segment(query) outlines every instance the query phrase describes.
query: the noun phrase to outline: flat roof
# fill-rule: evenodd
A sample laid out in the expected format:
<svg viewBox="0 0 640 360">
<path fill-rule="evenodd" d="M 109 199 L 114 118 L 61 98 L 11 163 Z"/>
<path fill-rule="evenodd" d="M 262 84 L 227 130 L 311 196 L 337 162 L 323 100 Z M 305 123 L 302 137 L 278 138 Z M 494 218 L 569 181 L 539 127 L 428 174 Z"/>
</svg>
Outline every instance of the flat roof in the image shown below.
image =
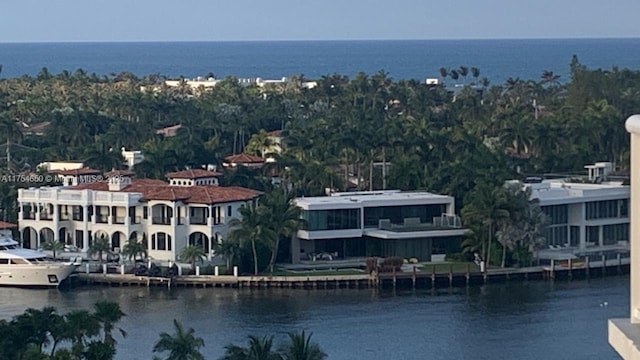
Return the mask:
<svg viewBox="0 0 640 360">
<path fill-rule="evenodd" d="M 556 180 L 551 180 L 536 184 L 525 184 L 532 189 L 532 198 L 539 199 L 541 206 L 566 204 L 605 200 L 610 199 L 630 198 L 630 187 L 619 183 L 607 183 L 597 184 L 564 182 Z"/>
<path fill-rule="evenodd" d="M 412 191 L 387 190 L 383 191 L 335 193 L 329 196 L 309 197 L 295 198 L 295 203 L 303 209 L 308 210 L 372 207 L 379 206 L 411 205 L 432 204 L 448 204 L 454 201 L 453 197 L 426 192 Z"/>
</svg>

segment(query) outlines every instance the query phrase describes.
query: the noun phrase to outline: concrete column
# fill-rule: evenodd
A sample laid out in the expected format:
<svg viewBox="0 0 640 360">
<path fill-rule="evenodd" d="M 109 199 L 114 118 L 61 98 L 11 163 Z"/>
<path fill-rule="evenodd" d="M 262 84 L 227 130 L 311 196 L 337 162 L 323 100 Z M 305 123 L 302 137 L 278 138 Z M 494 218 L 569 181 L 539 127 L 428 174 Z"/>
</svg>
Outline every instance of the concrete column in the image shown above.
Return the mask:
<svg viewBox="0 0 640 360">
<path fill-rule="evenodd" d="M 238 266 L 234 266 L 233 271 L 233 273 L 234 277 L 238 277 Z"/>
<path fill-rule="evenodd" d="M 196 267 L 195 271 L 196 270 L 195 274 L 196 276 L 200 276 L 200 266 L 196 266 Z"/>
<path fill-rule="evenodd" d="M 120 274 L 123 275 L 125 274 L 125 267 L 123 263 L 121 266 L 120 264 Z"/>
<path fill-rule="evenodd" d="M 630 205 L 630 239 L 640 239 L 640 221 L 636 221 L 640 215 L 640 115 L 633 115 L 626 120 L 626 129 L 631 135 L 631 147 L 630 176 L 631 174 L 630 187 L 631 198 Z M 632 324 L 640 324 L 640 243 L 637 241 L 630 241 L 630 294 L 630 319 Z"/>
<path fill-rule="evenodd" d="M 219 266 L 215 266 L 214 269 L 214 276 L 219 276 Z"/>
</svg>

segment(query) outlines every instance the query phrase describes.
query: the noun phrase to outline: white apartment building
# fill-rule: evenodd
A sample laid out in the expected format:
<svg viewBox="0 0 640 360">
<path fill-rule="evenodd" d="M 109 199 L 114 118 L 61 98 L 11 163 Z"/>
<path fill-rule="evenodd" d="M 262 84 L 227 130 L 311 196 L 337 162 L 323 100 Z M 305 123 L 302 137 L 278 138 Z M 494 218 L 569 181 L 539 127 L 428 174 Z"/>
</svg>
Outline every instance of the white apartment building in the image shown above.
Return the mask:
<svg viewBox="0 0 640 360">
<path fill-rule="evenodd" d="M 311 254 L 322 253 L 337 254 L 337 257 L 398 256 L 405 258 L 416 258 L 421 261 L 430 261 L 432 254 L 458 253 L 464 232 L 459 217 L 454 214 L 454 197 L 422 192 L 403 192 L 395 189 L 385 191 L 374 191 L 335 193 L 328 196 L 296 198 L 295 203 L 302 209 L 303 217 L 306 221 L 305 228 L 298 231 L 297 235 L 292 241 L 292 263 L 308 259 Z"/>
<path fill-rule="evenodd" d="M 100 181 L 74 181 L 75 185 L 67 186 L 20 189 L 18 194 L 19 212 L 19 234 L 24 248 L 40 248 L 43 242 L 51 240 L 59 241 L 85 251 L 89 249 L 92 239 L 103 236 L 108 237 L 113 250 L 117 251 L 125 245 L 128 239 L 146 237 L 149 257 L 158 260 L 176 260 L 185 246 L 190 245 L 200 245 L 210 257 L 215 244 L 220 243 L 227 233 L 229 220 L 240 215 L 238 210 L 242 205 L 256 200 L 261 192 L 239 187 L 217 187 L 217 173 L 200 169 L 168 173 L 169 183 L 159 180 L 133 178 L 130 172 L 114 172 L 106 174 Z"/>
</svg>

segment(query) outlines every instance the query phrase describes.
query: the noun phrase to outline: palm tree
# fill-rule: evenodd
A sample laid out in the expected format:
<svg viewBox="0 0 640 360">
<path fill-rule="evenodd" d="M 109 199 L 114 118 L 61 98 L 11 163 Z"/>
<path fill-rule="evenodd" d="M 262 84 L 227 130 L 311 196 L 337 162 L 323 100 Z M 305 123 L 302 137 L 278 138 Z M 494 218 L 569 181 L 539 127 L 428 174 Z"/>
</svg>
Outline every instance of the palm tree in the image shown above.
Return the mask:
<svg viewBox="0 0 640 360">
<path fill-rule="evenodd" d="M 205 251 L 201 246 L 195 245 L 191 245 L 184 247 L 180 255 L 180 259 L 191 264 L 191 268 L 194 273 L 195 271 L 197 262 L 202 262 L 206 255 Z"/>
<path fill-rule="evenodd" d="M 76 358 L 81 358 L 81 355 L 85 350 L 87 343 L 90 338 L 98 335 L 100 331 L 100 323 L 96 317 L 88 311 L 84 310 L 75 310 L 64 315 L 67 325 L 67 337 L 72 340 L 72 346 L 71 350 L 75 357 Z"/>
<path fill-rule="evenodd" d="M 173 321 L 175 333 L 173 335 L 163 332 L 160 334 L 160 338 L 155 344 L 152 351 L 161 353 L 165 352 L 169 352 L 169 355 L 164 360 L 204 360 L 204 356 L 201 354 L 200 349 L 205 346 L 204 340 L 200 337 L 196 337 L 194 329 L 190 328 L 185 331 L 182 324 L 175 319 Z"/>
<path fill-rule="evenodd" d="M 233 265 L 237 257 L 240 253 L 240 243 L 227 238 L 227 239 L 223 240 L 221 244 L 218 245 L 217 252 L 222 255 L 225 259 L 226 263 L 226 269 L 229 270 Z"/>
<path fill-rule="evenodd" d="M 114 328 L 114 324 L 121 320 L 126 314 L 121 309 L 118 303 L 102 300 L 104 301 L 99 301 L 94 304 L 94 310 L 95 308 L 94 316 L 102 325 L 104 336 L 104 343 L 115 348 L 116 342 L 112 335 L 112 332 Z M 126 337 L 127 333 L 122 328 L 118 328 L 122 336 Z"/>
<path fill-rule="evenodd" d="M 464 221 L 470 223 L 475 223 L 487 228 L 487 236 L 486 247 L 483 242 L 482 251 L 489 266 L 491 259 L 491 253 L 492 239 L 494 235 L 495 225 L 502 220 L 508 218 L 509 214 L 509 206 L 505 190 L 502 186 L 493 187 L 492 185 L 485 183 L 477 185 L 469 194 L 461 211 Z"/>
<path fill-rule="evenodd" d="M 124 246 L 122 250 L 123 255 L 134 261 L 134 266 L 140 256 L 142 260 L 146 259 L 148 254 L 146 242 L 146 234 L 143 234 L 141 241 L 140 239 L 134 237 L 129 239 Z"/>
<path fill-rule="evenodd" d="M 284 360 L 321 360 L 326 358 L 327 354 L 322 351 L 317 343 L 311 341 L 312 334 L 306 335 L 304 330 L 300 333 L 291 332 L 288 334 L 289 338 L 289 343 L 282 347 L 281 352 Z"/>
<path fill-rule="evenodd" d="M 280 360 L 283 358 L 277 352 L 273 350 L 273 336 L 265 336 L 262 338 L 250 335 L 249 338 L 249 344 L 247 348 L 231 344 L 225 347 L 225 355 L 219 360 Z"/>
<path fill-rule="evenodd" d="M 100 264 L 104 263 L 103 262 L 103 253 L 110 253 L 110 249 L 111 249 L 109 240 L 105 234 L 101 234 L 99 238 L 93 240 L 89 248 L 88 253 L 88 257 L 92 257 L 97 254 Z"/>
<path fill-rule="evenodd" d="M 257 206 L 246 204 L 240 207 L 239 211 L 241 215 L 241 219 L 234 218 L 228 223 L 231 230 L 228 237 L 228 240 L 242 244 L 248 242 L 250 243 L 253 258 L 254 270 L 254 275 L 257 275 L 259 271 L 258 257 L 256 245 L 259 241 L 269 244 L 275 243 L 276 234 L 268 225 L 266 219 L 268 219 L 264 214 Z"/>
<path fill-rule="evenodd" d="M 300 208 L 293 203 L 294 194 L 283 189 L 277 189 L 268 193 L 262 198 L 261 205 L 266 211 L 267 218 L 266 221 L 273 230 L 275 234 L 275 240 L 271 248 L 272 252 L 268 270 L 273 274 L 275 262 L 277 258 L 280 239 L 292 236 L 302 225 L 302 212 Z"/>
<path fill-rule="evenodd" d="M 42 245 L 43 250 L 52 251 L 52 254 L 54 261 L 57 257 L 57 253 L 58 251 L 62 251 L 64 249 L 64 245 L 62 242 L 54 240 L 50 240 L 46 242 Z"/>
</svg>

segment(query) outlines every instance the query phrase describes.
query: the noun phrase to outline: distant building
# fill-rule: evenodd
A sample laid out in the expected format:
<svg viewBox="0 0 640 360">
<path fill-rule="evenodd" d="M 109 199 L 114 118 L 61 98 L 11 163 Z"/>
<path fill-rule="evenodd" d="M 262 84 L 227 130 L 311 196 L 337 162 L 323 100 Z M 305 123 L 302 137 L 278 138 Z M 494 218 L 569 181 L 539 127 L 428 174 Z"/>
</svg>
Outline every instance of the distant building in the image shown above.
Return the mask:
<svg viewBox="0 0 640 360">
<path fill-rule="evenodd" d="M 253 155 L 245 153 L 236 154 L 225 157 L 225 162 L 224 160 L 223 166 L 227 168 L 234 168 L 240 166 L 251 168 L 260 168 L 265 164 L 265 160 L 258 156 Z"/>
<path fill-rule="evenodd" d="M 165 136 L 166 137 L 172 137 L 176 136 L 178 131 L 183 126 L 180 124 L 176 124 L 178 125 L 175 125 L 156 130 L 156 134 Z"/>
<path fill-rule="evenodd" d="M 302 260 L 312 260 L 316 254 L 329 253 L 341 258 L 373 256 L 399 256 L 405 258 L 416 258 L 421 261 L 429 261 L 433 254 L 442 254 L 459 252 L 462 238 L 465 232 L 459 218 L 454 212 L 454 197 L 423 192 L 404 192 L 396 190 L 335 193 L 330 196 L 295 198 L 295 204 L 301 208 L 306 224 L 292 241 L 292 262 L 296 263 Z"/>
<path fill-rule="evenodd" d="M 119 252 L 130 238 L 146 239 L 149 256 L 155 260 L 176 261 L 184 247 L 191 245 L 201 246 L 210 259 L 212 251 L 228 235 L 228 224 L 231 219 L 240 216 L 239 209 L 243 204 L 254 202 L 261 193 L 253 190 L 240 187 L 221 187 L 215 185 L 217 173 L 203 170 L 189 170 L 168 174 L 169 183 L 159 180 L 133 178 L 132 172 L 116 171 L 105 174 L 104 181 L 82 182 L 80 173 L 72 183 L 79 185 L 20 189 L 18 194 L 19 216 L 19 230 L 22 243 L 25 248 L 37 248 L 49 240 L 58 241 L 78 248 L 85 252 L 89 250 L 91 240 L 97 236 L 106 236 L 114 252 Z"/>
<path fill-rule="evenodd" d="M 599 184 L 568 182 L 561 180 L 548 180 L 540 183 L 524 184 L 532 190 L 532 198 L 538 200 L 539 204 L 549 220 L 549 224 L 546 235 L 546 246 L 551 249 L 565 248 L 575 253 L 597 252 L 607 248 L 611 249 L 615 248 L 628 249 L 629 243 L 629 228 L 630 214 L 629 209 L 630 187 L 619 183 L 607 183 Z"/>
<path fill-rule="evenodd" d="M 122 147 L 121 150 L 122 157 L 125 159 L 125 163 L 129 169 L 133 168 L 135 165 L 140 163 L 144 160 L 144 156 L 141 150 L 126 150 L 125 147 Z"/>
</svg>

